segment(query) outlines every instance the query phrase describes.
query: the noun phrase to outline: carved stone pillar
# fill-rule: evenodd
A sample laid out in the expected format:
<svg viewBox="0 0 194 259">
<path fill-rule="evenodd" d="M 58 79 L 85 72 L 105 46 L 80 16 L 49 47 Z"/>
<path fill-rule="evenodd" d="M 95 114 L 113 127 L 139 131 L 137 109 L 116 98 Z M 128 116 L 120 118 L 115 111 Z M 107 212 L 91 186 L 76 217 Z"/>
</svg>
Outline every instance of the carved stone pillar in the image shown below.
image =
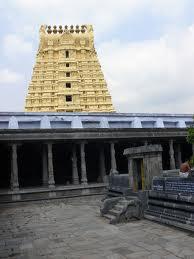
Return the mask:
<svg viewBox="0 0 194 259">
<path fill-rule="evenodd" d="M 17 144 L 12 144 L 11 147 L 11 153 L 12 151 L 11 158 L 11 182 L 10 186 L 11 184 L 11 189 L 14 191 L 20 190 L 19 189 L 18 172 L 17 154 Z"/>
<path fill-rule="evenodd" d="M 115 143 L 113 142 L 111 142 L 110 145 L 111 161 L 111 169 L 110 173 L 118 173 L 117 168 L 116 160 L 115 153 L 115 145 L 114 147 Z"/>
<path fill-rule="evenodd" d="M 47 144 L 48 152 L 48 182 L 49 188 L 51 188 L 55 187 L 54 173 L 53 168 L 53 159 L 52 148 L 52 144 L 50 143 Z"/>
<path fill-rule="evenodd" d="M 177 147 L 177 160 L 178 164 L 177 167 L 180 168 L 181 162 L 182 164 L 181 151 L 181 144 L 178 144 Z"/>
<path fill-rule="evenodd" d="M 48 184 L 48 159 L 47 150 L 47 146 L 45 145 L 43 145 L 42 152 L 42 182 L 44 186 L 47 186 Z"/>
<path fill-rule="evenodd" d="M 100 148 L 99 157 L 100 173 L 98 178 L 98 182 L 103 182 L 103 183 L 107 182 L 106 170 L 105 165 L 105 159 L 104 152 L 104 148 L 102 145 Z"/>
<path fill-rule="evenodd" d="M 170 169 L 175 169 L 176 168 L 175 165 L 174 150 L 173 144 L 173 140 L 169 140 L 169 149 L 170 163 Z"/>
<path fill-rule="evenodd" d="M 134 184 L 133 169 L 133 159 L 128 158 L 128 167 L 129 181 L 129 188 L 133 190 L 134 190 Z"/>
<path fill-rule="evenodd" d="M 77 165 L 77 161 L 76 148 L 76 144 L 74 144 L 72 150 L 72 176 L 73 184 L 79 184 L 79 179 Z"/>
<path fill-rule="evenodd" d="M 80 145 L 81 162 L 81 183 L 83 184 L 87 184 L 87 175 L 86 168 L 85 153 L 85 144 L 83 141 Z"/>
</svg>

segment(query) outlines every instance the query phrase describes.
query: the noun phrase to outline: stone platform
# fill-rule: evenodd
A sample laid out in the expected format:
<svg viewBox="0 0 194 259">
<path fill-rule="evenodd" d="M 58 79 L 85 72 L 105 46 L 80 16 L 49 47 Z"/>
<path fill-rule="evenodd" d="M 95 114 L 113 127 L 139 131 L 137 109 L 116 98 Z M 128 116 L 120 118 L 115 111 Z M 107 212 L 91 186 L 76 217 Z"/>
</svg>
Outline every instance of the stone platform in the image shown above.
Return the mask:
<svg viewBox="0 0 194 259">
<path fill-rule="evenodd" d="M 60 186 L 56 186 L 53 188 L 43 187 L 29 188 L 19 189 L 18 191 L 2 190 L 0 192 L 0 203 L 16 202 L 23 201 L 43 200 L 50 199 L 64 198 L 73 197 L 88 196 L 92 195 L 105 194 L 107 186 L 106 184 L 102 183 L 94 183 L 96 184 L 92 184 L 82 185 L 84 184 L 76 185 Z"/>
<path fill-rule="evenodd" d="M 148 193 L 148 208 L 144 214 L 145 218 L 177 227 L 194 232 L 194 181 L 193 177 L 191 178 L 169 177 L 155 177 L 153 180 L 152 190 Z"/>
</svg>

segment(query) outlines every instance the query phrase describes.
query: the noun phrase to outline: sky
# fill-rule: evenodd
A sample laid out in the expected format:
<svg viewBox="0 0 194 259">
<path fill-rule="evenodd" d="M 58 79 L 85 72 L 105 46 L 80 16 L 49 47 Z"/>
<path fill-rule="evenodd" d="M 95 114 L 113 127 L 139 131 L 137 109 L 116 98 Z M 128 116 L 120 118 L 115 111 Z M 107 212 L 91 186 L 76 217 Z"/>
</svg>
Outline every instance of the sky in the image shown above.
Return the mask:
<svg viewBox="0 0 194 259">
<path fill-rule="evenodd" d="M 194 0 L 188 0 L 87 0 L 8 0 L 0 2 L 0 21 L 1 25 L 0 34 L 0 111 L 24 111 L 25 98 L 31 77 L 39 42 L 39 28 L 41 24 L 53 25 L 90 24 L 94 25 L 95 45 L 107 84 L 112 97 L 113 103 L 117 112 L 140 113 L 194 113 Z"/>
</svg>

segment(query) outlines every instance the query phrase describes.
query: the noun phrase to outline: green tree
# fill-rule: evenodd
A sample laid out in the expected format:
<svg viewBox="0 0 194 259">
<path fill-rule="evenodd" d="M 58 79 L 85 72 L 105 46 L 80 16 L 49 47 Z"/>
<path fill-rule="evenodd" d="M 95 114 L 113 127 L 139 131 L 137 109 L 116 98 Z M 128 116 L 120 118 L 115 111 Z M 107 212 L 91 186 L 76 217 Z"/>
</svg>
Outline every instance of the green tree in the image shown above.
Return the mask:
<svg viewBox="0 0 194 259">
<path fill-rule="evenodd" d="M 188 143 L 193 144 L 194 144 L 194 126 L 193 126 L 189 128 L 188 127 L 187 141 Z M 190 159 L 190 163 L 193 167 L 194 165 L 194 154 Z"/>
<path fill-rule="evenodd" d="M 194 142 L 194 128 L 193 127 L 189 127 L 191 128 L 188 128 L 188 132 L 187 139 L 188 143 L 189 143 L 193 144 Z"/>
</svg>

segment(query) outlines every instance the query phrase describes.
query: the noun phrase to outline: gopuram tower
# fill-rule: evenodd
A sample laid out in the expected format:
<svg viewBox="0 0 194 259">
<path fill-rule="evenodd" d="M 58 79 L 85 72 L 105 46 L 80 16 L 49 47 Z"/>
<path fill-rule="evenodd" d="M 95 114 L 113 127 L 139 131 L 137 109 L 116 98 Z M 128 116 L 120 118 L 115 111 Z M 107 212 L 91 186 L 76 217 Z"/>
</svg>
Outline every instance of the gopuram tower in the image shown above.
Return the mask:
<svg viewBox="0 0 194 259">
<path fill-rule="evenodd" d="M 26 99 L 25 111 L 30 112 L 48 111 L 49 112 L 113 112 L 114 110 L 111 99 L 101 68 L 94 45 L 94 40 L 93 27 L 90 25 L 56 27 L 58 26 L 42 26 L 40 28 L 40 41 L 32 76 L 31 82 L 30 82 Z"/>
</svg>

